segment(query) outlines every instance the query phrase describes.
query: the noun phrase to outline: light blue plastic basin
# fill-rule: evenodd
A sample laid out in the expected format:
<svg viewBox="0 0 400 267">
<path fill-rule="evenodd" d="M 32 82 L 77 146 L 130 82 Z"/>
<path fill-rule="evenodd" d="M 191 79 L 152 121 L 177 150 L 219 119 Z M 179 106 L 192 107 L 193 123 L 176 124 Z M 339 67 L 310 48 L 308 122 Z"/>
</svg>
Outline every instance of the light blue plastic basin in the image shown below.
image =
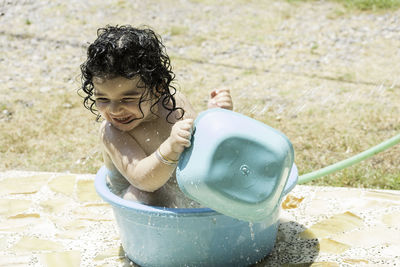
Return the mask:
<svg viewBox="0 0 400 267">
<path fill-rule="evenodd" d="M 192 137 L 192 145 L 182 153 L 176 171 L 177 181 L 181 190 L 188 196 L 205 206 L 224 214 L 242 220 L 254 222 L 261 222 L 272 216 L 283 195 L 284 190 L 289 174 L 294 162 L 294 149 L 289 139 L 281 132 L 265 124 L 239 113 L 219 108 L 202 111 L 195 120 L 195 130 Z"/>
<path fill-rule="evenodd" d="M 280 209 L 280 204 L 271 212 L 269 217 L 261 222 L 251 223 L 226 216 L 208 208 L 184 209 L 165 208 L 145 205 L 131 201 L 125 200 L 112 193 L 106 183 L 107 169 L 103 166 L 98 172 L 95 179 L 96 190 L 102 199 L 111 204 L 113 209 L 119 230 L 122 245 L 129 259 L 142 266 L 248 266 L 262 259 L 271 252 L 274 246 L 278 227 L 278 220 Z M 298 177 L 297 167 L 293 165 L 289 178 L 283 193 L 285 195 L 296 185 Z"/>
</svg>

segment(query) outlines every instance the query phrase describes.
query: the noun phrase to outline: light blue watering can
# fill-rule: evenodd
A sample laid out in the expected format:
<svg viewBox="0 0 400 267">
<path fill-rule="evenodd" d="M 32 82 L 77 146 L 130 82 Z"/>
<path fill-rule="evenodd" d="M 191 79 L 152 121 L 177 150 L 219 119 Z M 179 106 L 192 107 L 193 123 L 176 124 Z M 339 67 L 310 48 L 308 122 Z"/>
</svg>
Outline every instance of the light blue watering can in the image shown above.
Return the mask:
<svg viewBox="0 0 400 267">
<path fill-rule="evenodd" d="M 294 162 L 294 153 L 292 145 L 286 136 L 272 127 L 238 113 L 224 109 L 216 108 L 201 112 L 196 120 L 191 147 L 185 150 L 181 156 L 176 173 L 178 183 L 182 191 L 188 196 L 205 206 L 232 217 L 246 221 L 257 222 L 263 221 L 270 216 L 280 203 L 283 196 L 295 186 L 296 181 L 288 182 L 289 175 Z"/>
</svg>

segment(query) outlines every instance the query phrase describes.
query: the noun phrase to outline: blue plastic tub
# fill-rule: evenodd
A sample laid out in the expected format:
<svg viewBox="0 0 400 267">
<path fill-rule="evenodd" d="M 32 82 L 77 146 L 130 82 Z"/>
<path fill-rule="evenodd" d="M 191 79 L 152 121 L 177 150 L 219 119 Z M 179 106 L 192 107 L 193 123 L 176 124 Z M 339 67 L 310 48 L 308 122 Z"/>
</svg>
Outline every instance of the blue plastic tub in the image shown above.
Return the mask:
<svg viewBox="0 0 400 267">
<path fill-rule="evenodd" d="M 261 222 L 251 223 L 226 216 L 208 208 L 184 209 L 165 208 L 145 205 L 123 199 L 112 193 L 106 184 L 107 169 L 103 166 L 96 175 L 95 186 L 98 194 L 107 202 L 111 204 L 115 215 L 123 247 L 129 259 L 142 266 L 247 266 L 260 260 L 270 253 L 274 246 L 278 227 L 278 222 L 281 200 L 276 206 L 267 219 Z M 294 164 L 283 193 L 285 195 L 296 185 L 298 176 L 297 168 Z"/>
</svg>

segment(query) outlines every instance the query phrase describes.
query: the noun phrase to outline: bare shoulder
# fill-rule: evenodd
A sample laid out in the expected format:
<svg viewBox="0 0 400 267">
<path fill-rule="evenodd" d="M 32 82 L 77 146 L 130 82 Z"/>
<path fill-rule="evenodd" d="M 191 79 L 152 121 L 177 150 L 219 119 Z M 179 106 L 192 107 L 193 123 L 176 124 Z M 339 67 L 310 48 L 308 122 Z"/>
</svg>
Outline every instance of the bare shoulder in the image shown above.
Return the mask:
<svg viewBox="0 0 400 267">
<path fill-rule="evenodd" d="M 183 108 L 185 112 L 184 117 L 184 119 L 188 119 L 190 118 L 194 119 L 197 117 L 197 113 L 192 106 L 188 98 L 182 93 L 178 91 L 176 91 L 175 98 L 178 107 L 179 107 Z"/>
<path fill-rule="evenodd" d="M 103 141 L 103 142 L 119 136 L 123 134 L 123 132 L 113 127 L 111 123 L 105 120 L 101 123 L 99 130 L 99 133 L 101 141 Z"/>
<path fill-rule="evenodd" d="M 123 132 L 116 128 L 109 122 L 106 121 L 101 123 L 100 130 L 100 142 L 102 147 L 103 153 L 103 157 L 105 165 L 110 169 L 115 169 L 119 171 L 124 177 L 129 177 L 127 167 L 130 164 L 135 164 L 142 159 L 146 157 L 146 154 L 135 138 L 134 138 L 127 132 Z"/>
<path fill-rule="evenodd" d="M 109 153 L 108 155 L 108 150 L 106 146 L 105 145 L 110 143 L 109 141 L 105 141 L 108 139 L 108 135 L 111 129 L 110 130 L 110 125 L 105 119 L 101 124 L 99 128 L 99 134 L 102 152 L 103 160 L 104 164 L 109 170 L 113 171 L 117 170 L 111 159 Z M 106 133 L 107 131 L 107 135 Z"/>
<path fill-rule="evenodd" d="M 100 142 L 102 147 L 103 153 L 103 159 L 104 159 L 106 163 L 111 161 L 110 158 L 109 151 L 109 147 L 112 142 L 112 140 L 116 138 L 119 133 L 119 131 L 113 127 L 112 128 L 111 123 L 110 123 L 105 120 L 101 123 L 99 130 L 99 132 Z"/>
<path fill-rule="evenodd" d="M 123 142 L 127 143 L 126 142 L 127 137 L 126 136 L 127 134 L 113 127 L 111 123 L 107 121 L 103 121 L 100 127 L 99 132 L 100 141 L 104 150 L 109 153 L 110 153 L 110 149 L 114 149 L 113 150 L 121 145 L 120 143 Z"/>
</svg>

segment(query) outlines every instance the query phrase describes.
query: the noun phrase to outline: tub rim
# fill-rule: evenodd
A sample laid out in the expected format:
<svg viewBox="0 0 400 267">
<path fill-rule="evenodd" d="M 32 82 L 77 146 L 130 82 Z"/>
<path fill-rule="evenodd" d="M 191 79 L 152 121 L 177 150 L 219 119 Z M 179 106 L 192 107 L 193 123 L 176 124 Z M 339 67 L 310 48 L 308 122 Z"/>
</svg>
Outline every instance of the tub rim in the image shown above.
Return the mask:
<svg viewBox="0 0 400 267">
<path fill-rule="evenodd" d="M 95 188 L 97 193 L 103 200 L 107 202 L 113 206 L 123 209 L 131 209 L 136 212 L 160 216 L 194 216 L 192 215 L 201 216 L 211 216 L 224 215 L 214 210 L 209 208 L 169 208 L 157 206 L 153 206 L 147 205 L 132 201 L 125 200 L 111 192 L 108 187 L 106 183 L 106 177 L 108 170 L 104 164 L 96 174 L 95 179 Z M 293 164 L 289 176 L 282 194 L 282 198 L 290 192 L 294 187 L 297 183 L 298 177 L 298 172 L 297 168 L 295 164 Z"/>
<path fill-rule="evenodd" d="M 152 214 L 163 215 L 191 215 L 195 214 L 202 215 L 218 215 L 221 214 L 209 208 L 169 208 L 157 206 L 152 206 L 143 204 L 136 202 L 123 199 L 110 191 L 106 183 L 106 177 L 108 170 L 106 166 L 102 166 L 97 173 L 95 177 L 95 188 L 97 192 L 103 200 L 114 206 L 125 209 L 133 209 L 137 212 Z"/>
</svg>

